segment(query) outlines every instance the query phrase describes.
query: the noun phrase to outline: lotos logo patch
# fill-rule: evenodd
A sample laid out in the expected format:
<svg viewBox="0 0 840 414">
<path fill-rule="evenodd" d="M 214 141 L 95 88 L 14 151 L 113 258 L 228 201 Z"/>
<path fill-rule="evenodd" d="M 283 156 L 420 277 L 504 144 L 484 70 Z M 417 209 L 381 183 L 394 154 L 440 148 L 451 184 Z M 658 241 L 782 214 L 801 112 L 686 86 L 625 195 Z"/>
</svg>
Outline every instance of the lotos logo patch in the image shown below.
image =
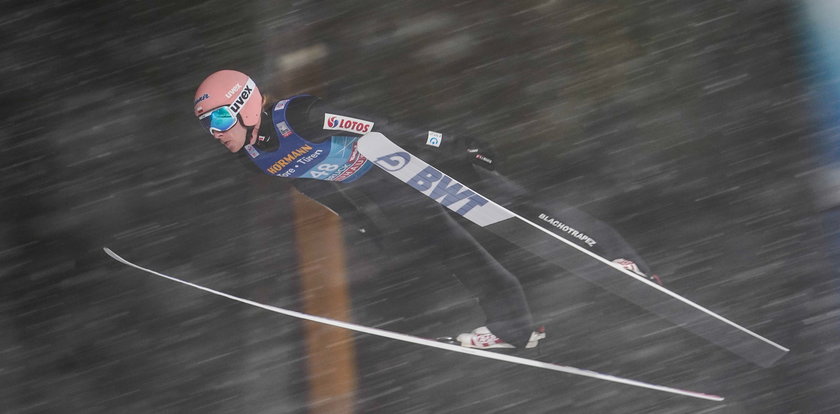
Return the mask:
<svg viewBox="0 0 840 414">
<path fill-rule="evenodd" d="M 338 130 L 361 134 L 369 132 L 373 129 L 374 122 L 328 113 L 325 113 L 325 116 L 323 129 L 330 130 Z"/>
<path fill-rule="evenodd" d="M 194 102 L 194 106 L 199 104 L 202 101 L 209 98 L 209 95 L 206 93 L 201 96 L 197 98 Z"/>
</svg>

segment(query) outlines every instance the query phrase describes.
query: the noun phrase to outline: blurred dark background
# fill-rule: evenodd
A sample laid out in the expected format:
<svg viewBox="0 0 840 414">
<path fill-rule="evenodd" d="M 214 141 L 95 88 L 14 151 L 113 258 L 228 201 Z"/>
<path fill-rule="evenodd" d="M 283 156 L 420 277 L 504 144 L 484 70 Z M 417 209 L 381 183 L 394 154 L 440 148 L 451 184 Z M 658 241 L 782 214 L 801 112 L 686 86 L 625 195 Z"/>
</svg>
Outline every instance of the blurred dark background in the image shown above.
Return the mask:
<svg viewBox="0 0 840 414">
<path fill-rule="evenodd" d="M 791 1 L 640 2 L 563 0 L 508 2 L 378 1 L 211 1 L 200 2 L 115 1 L 35 2 L 7 6 L 0 20 L 2 77 L 0 255 L 0 411 L 15 413 L 70 412 L 303 412 L 471 413 L 475 412 L 592 413 L 825 413 L 838 411 L 838 302 L 832 239 L 836 233 L 818 192 L 820 116 L 799 8 Z M 335 372 L 313 372 L 311 345 L 300 322 L 217 298 L 119 266 L 100 251 L 105 245 L 142 265 L 264 303 L 301 310 L 308 289 L 301 286 L 291 191 L 282 180 L 251 175 L 199 127 L 190 110 L 194 88 L 209 73 L 226 67 L 252 75 L 263 91 L 282 96 L 306 91 L 405 123 L 478 137 L 493 143 L 504 160 L 499 169 L 535 192 L 573 204 L 617 227 L 674 290 L 792 349 L 776 367 L 762 370 L 602 291 L 538 264 L 522 263 L 513 270 L 522 277 L 536 317 L 547 326 L 550 339 L 540 359 L 725 396 L 725 403 L 711 403 L 471 358 L 370 337 L 353 336 L 353 386 L 330 406 L 312 396 L 313 383 Z M 453 280 L 423 257 L 387 257 L 347 228 L 347 280 L 353 321 L 419 335 L 449 335 L 474 328 L 481 315 Z"/>
</svg>

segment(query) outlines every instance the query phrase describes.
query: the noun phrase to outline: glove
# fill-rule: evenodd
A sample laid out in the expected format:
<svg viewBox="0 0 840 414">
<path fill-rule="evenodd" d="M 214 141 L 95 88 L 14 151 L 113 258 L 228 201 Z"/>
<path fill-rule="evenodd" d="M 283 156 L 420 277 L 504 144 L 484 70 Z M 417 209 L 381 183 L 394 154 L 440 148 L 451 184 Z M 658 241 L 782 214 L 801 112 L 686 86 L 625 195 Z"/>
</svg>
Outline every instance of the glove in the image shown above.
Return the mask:
<svg viewBox="0 0 840 414">
<path fill-rule="evenodd" d="M 494 150 L 490 145 L 481 141 L 474 139 L 469 139 L 466 144 L 466 151 L 469 155 L 473 164 L 480 166 L 488 170 L 494 170 L 495 166 L 494 164 L 496 157 Z"/>
</svg>

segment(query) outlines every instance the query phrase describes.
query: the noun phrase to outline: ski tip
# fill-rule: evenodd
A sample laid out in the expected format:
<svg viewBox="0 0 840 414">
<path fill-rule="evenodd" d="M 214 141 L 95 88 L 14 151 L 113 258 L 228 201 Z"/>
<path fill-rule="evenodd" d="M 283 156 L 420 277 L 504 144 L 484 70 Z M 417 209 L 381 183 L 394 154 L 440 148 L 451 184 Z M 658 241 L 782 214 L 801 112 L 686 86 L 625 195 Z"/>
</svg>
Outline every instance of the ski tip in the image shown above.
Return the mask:
<svg viewBox="0 0 840 414">
<path fill-rule="evenodd" d="M 669 392 L 676 394 L 711 401 L 720 402 L 725 400 L 725 398 L 719 395 L 709 394 L 681 389 L 665 387 L 658 389 L 663 390 L 665 388 L 669 388 Z"/>
<path fill-rule="evenodd" d="M 127 261 L 118 255 L 110 249 L 107 247 L 102 247 L 103 251 L 109 256 L 115 260 L 122 263 L 127 263 Z"/>
<path fill-rule="evenodd" d="M 719 402 L 725 400 L 725 398 L 721 396 L 715 395 L 704 394 L 704 395 L 706 398 L 706 399 Z"/>
</svg>

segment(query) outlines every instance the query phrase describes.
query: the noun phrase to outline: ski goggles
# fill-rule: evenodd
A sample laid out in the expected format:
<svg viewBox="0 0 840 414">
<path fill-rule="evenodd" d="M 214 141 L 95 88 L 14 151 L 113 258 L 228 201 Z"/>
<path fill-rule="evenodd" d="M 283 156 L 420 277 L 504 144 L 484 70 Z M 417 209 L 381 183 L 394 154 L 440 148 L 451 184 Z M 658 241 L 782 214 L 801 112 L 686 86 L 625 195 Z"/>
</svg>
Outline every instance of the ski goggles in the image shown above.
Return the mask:
<svg viewBox="0 0 840 414">
<path fill-rule="evenodd" d="M 237 114 L 233 112 L 229 106 L 221 106 L 198 117 L 201 124 L 205 129 L 209 130 L 211 134 L 214 132 L 224 132 L 230 130 L 237 122 Z"/>
</svg>

